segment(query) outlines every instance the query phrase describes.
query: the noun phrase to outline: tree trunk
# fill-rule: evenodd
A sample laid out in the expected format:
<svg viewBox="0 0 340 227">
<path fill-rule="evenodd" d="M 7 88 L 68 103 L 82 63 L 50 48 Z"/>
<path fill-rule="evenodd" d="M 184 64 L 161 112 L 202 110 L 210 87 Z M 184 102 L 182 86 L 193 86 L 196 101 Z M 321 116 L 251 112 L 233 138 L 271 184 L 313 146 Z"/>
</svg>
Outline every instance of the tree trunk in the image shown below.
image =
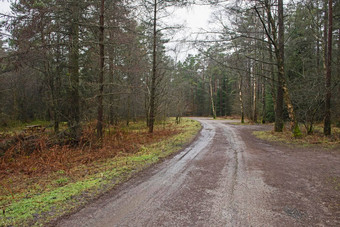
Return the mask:
<svg viewBox="0 0 340 227">
<path fill-rule="evenodd" d="M 62 73 L 61 58 L 61 54 L 60 47 L 58 44 L 56 51 L 56 61 L 57 65 L 56 70 L 55 88 L 54 96 L 54 132 L 57 133 L 59 132 L 60 112 L 59 114 L 60 108 L 60 102 L 59 100 L 61 96 L 61 79 Z M 59 33 L 57 35 L 57 43 L 61 43 L 60 42 L 61 37 Z"/>
<path fill-rule="evenodd" d="M 155 105 L 156 87 L 157 65 L 156 47 L 157 43 L 157 6 L 158 0 L 154 0 L 154 8 L 153 27 L 153 53 L 152 72 L 151 84 L 150 101 L 150 107 L 149 126 L 149 133 L 153 133 L 154 128 L 155 116 Z"/>
<path fill-rule="evenodd" d="M 212 80 L 210 76 L 209 81 L 210 92 L 211 106 L 212 110 L 213 118 L 216 119 L 216 112 L 214 104 L 213 91 L 212 84 Z"/>
<path fill-rule="evenodd" d="M 224 115 L 223 110 L 223 90 L 221 84 L 219 87 L 219 116 L 223 116 Z"/>
<path fill-rule="evenodd" d="M 113 92 L 114 74 L 114 62 L 113 51 L 110 51 L 109 54 L 109 87 L 110 85 L 109 92 L 110 90 L 109 99 L 109 121 L 110 125 L 113 125 L 114 123 L 114 97 Z M 110 39 L 112 39 L 112 35 L 110 32 Z"/>
<path fill-rule="evenodd" d="M 131 91 L 129 88 L 127 100 L 126 106 L 127 105 L 126 121 L 126 126 L 129 126 L 130 121 L 130 117 L 131 111 L 130 113 L 131 109 L 130 110 L 131 102 Z"/>
<path fill-rule="evenodd" d="M 255 75 L 255 73 L 253 73 L 253 122 L 256 123 L 257 123 L 257 99 L 258 101 L 257 92 L 257 83 Z M 253 67 L 253 71 L 255 71 L 254 69 Z"/>
<path fill-rule="evenodd" d="M 290 129 L 293 131 L 297 126 L 297 121 L 294 110 L 290 95 L 287 85 L 284 80 L 283 86 L 284 98 L 284 100 L 286 104 L 288 113 L 290 120 Z"/>
<path fill-rule="evenodd" d="M 266 84 L 267 78 L 263 77 L 261 79 L 261 91 L 262 101 L 262 120 L 261 122 L 262 124 L 266 123 Z M 261 75 L 265 75 L 264 68 L 265 68 L 264 63 L 262 63 L 261 64 Z M 261 55 L 262 59 L 263 62 L 265 61 L 265 52 L 263 51 L 261 51 Z M 265 36 L 263 33 L 262 38 L 264 40 L 265 40 Z M 263 45 L 262 48 L 264 47 Z"/>
<path fill-rule="evenodd" d="M 97 137 L 101 142 L 103 135 L 103 100 L 104 80 L 104 62 L 105 58 L 104 53 L 104 10 L 105 0 L 101 0 L 100 11 L 100 19 L 99 32 L 100 30 L 99 38 L 100 58 L 100 70 L 99 79 L 98 83 L 99 83 L 98 103 L 98 107 L 97 112 L 98 110 L 97 121 Z"/>
<path fill-rule="evenodd" d="M 50 55 L 50 51 L 46 48 L 47 46 L 45 38 L 45 36 L 47 36 L 42 29 L 40 34 L 41 36 L 41 40 L 43 49 L 43 53 L 46 58 L 45 62 L 44 63 L 44 72 L 46 79 L 47 79 L 50 91 L 50 97 L 49 108 L 51 108 L 52 112 L 52 116 L 54 127 L 54 132 L 55 134 L 59 132 L 58 106 L 59 106 L 58 100 L 57 93 L 59 93 L 59 86 L 57 89 L 57 84 L 56 84 L 60 75 L 60 61 L 59 44 L 56 48 L 56 59 L 57 65 L 55 73 L 52 68 L 49 60 L 47 60 Z M 58 42 L 59 40 L 59 33 L 57 36 Z M 42 14 L 42 17 L 44 17 L 44 14 Z M 40 26 L 43 27 L 43 25 Z"/>
<path fill-rule="evenodd" d="M 243 96 L 242 89 L 243 83 L 243 79 L 241 75 L 240 74 L 239 90 L 239 98 L 240 102 L 241 116 L 241 123 L 244 123 L 244 109 Z"/>
<path fill-rule="evenodd" d="M 225 79 L 224 77 L 223 84 L 223 89 L 222 89 L 224 96 L 223 95 L 224 99 L 223 101 L 224 103 L 223 107 L 224 115 L 225 116 L 231 115 L 230 114 L 229 106 L 228 89 L 228 77 L 226 77 Z"/>
<path fill-rule="evenodd" d="M 276 115 L 278 123 L 275 123 L 275 131 L 281 132 L 283 128 L 283 100 L 285 101 L 290 119 L 291 123 L 291 130 L 294 131 L 294 136 L 297 136 L 301 134 L 295 114 L 293 106 L 285 79 L 284 58 L 284 32 L 283 9 L 283 0 L 278 0 L 278 18 L 279 22 L 278 43 L 277 59 L 278 63 L 278 80 L 277 103 L 277 113 Z"/>
<path fill-rule="evenodd" d="M 317 72 L 320 73 L 320 39 L 319 41 L 320 36 L 318 35 L 320 35 L 320 31 L 321 27 L 320 22 L 319 5 L 319 0 L 316 1 L 317 15 L 316 32 L 317 32 L 316 49 L 316 60 L 317 68 Z"/>
<path fill-rule="evenodd" d="M 284 31 L 283 10 L 283 0 L 278 0 L 278 21 L 279 19 L 278 27 L 279 25 L 278 32 L 278 48 L 276 52 L 277 54 L 278 77 L 277 91 L 276 102 L 275 123 L 275 131 L 278 132 L 282 132 L 283 130 L 284 123 L 283 116 L 283 104 L 284 96 L 283 98 L 284 93 L 283 89 L 285 72 L 284 71 Z"/>
<path fill-rule="evenodd" d="M 275 114 L 276 112 L 276 105 L 277 107 L 276 100 L 275 88 L 276 86 L 275 81 L 274 64 L 272 64 L 270 65 L 271 77 L 271 94 L 273 102 L 274 110 Z M 269 37 L 272 32 L 272 28 L 271 26 L 269 12 L 268 15 L 268 35 L 267 33 L 268 39 L 269 53 L 269 57 L 270 63 L 274 63 L 273 56 L 273 49 L 272 44 L 270 41 Z M 268 10 L 270 13 L 270 8 Z M 267 6 L 270 7 L 270 5 Z"/>
<path fill-rule="evenodd" d="M 267 79 L 263 78 L 262 87 L 262 124 L 265 124 L 266 122 L 266 80 Z"/>
<path fill-rule="evenodd" d="M 331 135 L 331 77 L 332 49 L 332 42 L 333 22 L 332 18 L 333 14 L 332 9 L 332 0 L 328 0 L 328 30 L 327 55 L 326 74 L 325 83 L 326 87 L 325 104 L 324 128 L 324 135 Z"/>
<path fill-rule="evenodd" d="M 338 52 L 337 59 L 337 78 L 339 82 L 340 80 L 340 27 L 338 30 L 338 47 L 337 54 Z M 340 97 L 337 97 L 338 114 L 337 119 L 336 125 L 340 128 L 340 112 L 339 114 L 340 106 Z M 338 86 L 338 94 L 340 94 L 340 86 Z"/>
<path fill-rule="evenodd" d="M 80 108 L 79 85 L 79 24 L 80 10 L 79 1 L 74 0 L 71 4 L 72 10 L 72 16 L 71 18 L 72 22 L 70 32 L 70 53 L 69 62 L 70 84 L 70 104 L 71 102 L 69 121 L 70 136 L 75 144 L 79 141 L 81 133 L 80 122 Z"/>
<path fill-rule="evenodd" d="M 277 132 L 282 132 L 284 124 L 283 113 L 283 108 L 284 100 L 286 101 L 287 107 L 291 121 L 291 125 L 294 130 L 300 131 L 296 119 L 294 110 L 285 80 L 284 54 L 284 25 L 283 4 L 283 0 L 278 0 L 278 32 L 276 35 L 276 24 L 271 14 L 270 1 L 266 0 L 264 3 L 266 8 L 268 19 L 268 24 L 273 38 L 270 37 L 270 32 L 266 31 L 269 40 L 271 41 L 275 48 L 275 52 L 277 61 L 278 72 L 277 87 L 277 91 L 275 106 L 275 123 L 274 130 Z"/>
</svg>

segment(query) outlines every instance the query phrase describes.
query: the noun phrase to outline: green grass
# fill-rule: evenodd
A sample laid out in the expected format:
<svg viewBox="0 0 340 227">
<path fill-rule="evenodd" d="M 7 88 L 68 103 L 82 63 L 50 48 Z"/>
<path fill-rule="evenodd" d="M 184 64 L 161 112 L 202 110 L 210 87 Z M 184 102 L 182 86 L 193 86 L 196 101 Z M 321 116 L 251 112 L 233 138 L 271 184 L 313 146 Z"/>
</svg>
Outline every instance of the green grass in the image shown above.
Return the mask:
<svg viewBox="0 0 340 227">
<path fill-rule="evenodd" d="M 314 145 L 318 145 L 326 148 L 330 148 L 331 149 L 339 146 L 340 145 L 339 134 L 338 130 L 334 128 L 333 133 L 332 137 L 323 136 L 323 134 L 317 131 L 314 134 L 310 135 L 303 134 L 301 133 L 298 137 L 294 137 L 293 133 L 289 131 L 285 131 L 280 133 L 279 132 L 267 131 L 254 131 L 253 134 L 254 135 L 258 138 L 264 140 L 283 143 L 288 144 L 296 145 L 304 147 L 309 147 Z"/>
<path fill-rule="evenodd" d="M 0 208 L 2 207 L 2 212 L 0 214 L 0 226 L 41 226 L 60 216 L 69 212 L 84 204 L 91 199 L 113 188 L 119 183 L 127 180 L 135 173 L 140 171 L 168 156 L 176 152 L 193 139 L 201 127 L 198 122 L 188 119 L 183 119 L 180 125 L 182 132 L 159 142 L 146 146 L 141 147 L 136 154 L 123 154 L 111 159 L 91 164 L 91 168 L 85 165 L 76 167 L 84 171 L 95 169 L 96 171 L 80 179 L 74 179 L 62 170 L 55 172 L 50 182 L 46 182 L 44 185 L 34 184 L 27 188 L 26 191 L 13 195 L 8 194 L 1 197 Z M 134 130 L 138 130 L 137 126 Z"/>
<path fill-rule="evenodd" d="M 339 191 L 340 191 L 340 177 L 336 176 L 331 176 L 333 177 L 329 177 L 327 181 L 329 183 L 333 185 L 334 190 Z"/>
<path fill-rule="evenodd" d="M 52 123 L 48 121 L 38 120 L 34 120 L 36 121 L 29 122 L 24 123 L 19 121 L 13 121 L 9 122 L 7 126 L 5 128 L 4 126 L 0 127 L 0 134 L 10 134 L 18 133 L 22 131 L 27 127 L 25 126 L 34 125 L 40 125 L 44 127 L 45 127 L 51 124 Z"/>
<path fill-rule="evenodd" d="M 271 141 L 281 142 L 285 142 L 287 140 L 276 135 L 270 131 L 254 131 L 253 134 L 254 135 L 258 138 L 261 139 Z"/>
</svg>

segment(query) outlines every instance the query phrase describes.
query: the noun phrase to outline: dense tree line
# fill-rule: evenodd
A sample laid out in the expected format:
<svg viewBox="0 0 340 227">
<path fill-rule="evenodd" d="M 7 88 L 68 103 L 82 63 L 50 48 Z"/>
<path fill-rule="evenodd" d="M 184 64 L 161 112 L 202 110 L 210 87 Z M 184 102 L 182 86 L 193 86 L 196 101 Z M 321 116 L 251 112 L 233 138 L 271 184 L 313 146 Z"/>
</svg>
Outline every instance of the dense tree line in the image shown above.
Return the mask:
<svg viewBox="0 0 340 227">
<path fill-rule="evenodd" d="M 58 134 L 60 122 L 67 122 L 68 128 L 67 134 L 75 143 L 81 135 L 82 124 L 97 119 L 97 134 L 100 139 L 105 124 L 116 124 L 124 119 L 127 123 L 138 118 L 145 117 L 152 133 L 155 116 L 159 116 L 165 107 L 161 104 L 168 91 L 165 87 L 169 85 L 171 61 L 165 54 L 164 44 L 166 41 L 157 25 L 158 16 L 156 13 L 171 3 L 156 0 L 152 3 L 145 1 L 136 6 L 124 0 L 114 1 L 79 1 L 71 0 L 53 1 L 49 0 L 33 1 L 22 0 L 14 2 L 11 7 L 12 11 L 11 16 L 7 16 L 3 26 L 11 35 L 8 41 L 6 51 L 2 49 L 1 56 L 1 122 L 3 126 L 14 120 L 28 122 L 37 119 L 53 121 L 54 131 Z M 142 18 L 136 19 L 137 8 L 144 13 Z M 149 6 L 154 6 L 154 11 L 148 12 Z"/>
<path fill-rule="evenodd" d="M 310 1 L 284 2 L 280 0 L 259 0 L 255 1 L 217 1 L 215 19 L 214 24 L 221 24 L 220 29 L 215 29 L 210 33 L 219 34 L 211 46 L 212 40 L 205 41 L 197 40 L 196 45 L 201 49 L 200 54 L 188 57 L 179 67 L 184 79 L 188 81 L 187 96 L 187 113 L 196 115 L 227 116 L 233 114 L 240 115 L 243 123 L 245 117 L 254 122 L 275 122 L 275 131 L 282 131 L 284 121 L 290 121 L 291 129 L 296 136 L 300 135 L 300 123 L 304 126 L 308 134 L 312 133 L 315 122 L 324 122 L 325 134 L 330 135 L 330 115 L 333 122 L 339 125 L 340 119 L 339 75 L 340 7 L 340 1 Z"/>
<path fill-rule="evenodd" d="M 6 18 L 2 26 L 11 34 L 1 51 L 0 102 L 1 125 L 5 125 L 14 120 L 27 122 L 36 119 L 52 121 L 55 133 L 59 132 L 61 122 L 67 122 L 68 129 L 67 133 L 73 141 L 79 140 L 83 123 L 97 120 L 97 135 L 101 139 L 103 128 L 123 120 L 128 124 L 132 120 L 144 117 L 151 133 L 156 117 L 176 116 L 178 121 L 182 115 L 209 116 L 221 116 L 240 115 L 242 123 L 246 117 L 254 122 L 275 122 L 275 131 L 283 131 L 284 122 L 289 121 L 291 130 L 298 137 L 301 123 L 308 133 L 312 133 L 315 122 L 324 122 L 324 134 L 331 134 L 330 122 L 340 125 L 340 49 L 340 0 L 310 0 L 296 1 L 270 0 L 236 1 L 197 1 L 193 3 L 210 3 L 216 10 L 215 15 L 214 40 L 197 40 L 195 44 L 200 53 L 188 56 L 185 60 L 176 62 L 167 55 L 164 44 L 168 41 L 164 35 L 167 25 L 159 21 L 167 15 L 166 8 L 175 5 L 189 3 L 185 1 L 164 1 L 160 0 L 131 2 L 122 0 L 113 1 L 75 0 L 20 0 L 12 4 L 12 14 Z"/>
</svg>

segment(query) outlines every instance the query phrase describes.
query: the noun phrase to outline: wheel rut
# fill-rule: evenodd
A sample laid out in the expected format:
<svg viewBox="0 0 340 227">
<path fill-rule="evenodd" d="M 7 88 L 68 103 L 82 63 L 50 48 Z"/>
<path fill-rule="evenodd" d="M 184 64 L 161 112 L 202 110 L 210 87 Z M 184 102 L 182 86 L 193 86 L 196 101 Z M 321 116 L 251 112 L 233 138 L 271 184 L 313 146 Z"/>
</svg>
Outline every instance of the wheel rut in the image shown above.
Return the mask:
<svg viewBox="0 0 340 227">
<path fill-rule="evenodd" d="M 240 126 L 229 124 L 231 122 L 220 120 L 196 119 L 202 123 L 203 128 L 197 140 L 184 150 L 172 158 L 146 171 L 142 179 L 132 179 L 121 186 L 112 196 L 101 198 L 68 218 L 60 221 L 57 226 L 178 226 L 300 226 L 305 226 L 302 222 L 296 219 L 294 215 L 287 215 L 287 205 L 280 206 L 274 201 L 280 201 L 280 196 L 285 195 L 285 192 L 276 187 L 266 177 L 271 170 L 265 169 L 272 163 L 266 163 L 264 157 L 282 154 L 279 147 L 275 147 L 274 154 L 267 150 L 273 146 L 262 146 L 264 142 L 252 139 L 250 133 L 240 130 Z"/>
</svg>

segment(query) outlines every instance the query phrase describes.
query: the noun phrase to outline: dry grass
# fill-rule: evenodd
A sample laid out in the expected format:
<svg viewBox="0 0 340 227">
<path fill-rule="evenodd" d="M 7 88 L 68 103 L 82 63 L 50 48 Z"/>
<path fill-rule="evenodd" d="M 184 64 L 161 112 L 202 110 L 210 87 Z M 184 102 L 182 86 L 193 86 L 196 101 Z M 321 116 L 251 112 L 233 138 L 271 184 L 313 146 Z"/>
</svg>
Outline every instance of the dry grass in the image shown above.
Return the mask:
<svg viewBox="0 0 340 227">
<path fill-rule="evenodd" d="M 260 138 L 265 140 L 276 141 L 282 142 L 290 144 L 296 144 L 304 146 L 319 145 L 324 147 L 333 148 L 340 146 L 340 129 L 335 127 L 332 128 L 332 136 L 323 136 L 323 130 L 322 125 L 316 125 L 313 134 L 308 135 L 305 129 L 301 127 L 302 136 L 295 138 L 290 130 L 286 129 L 289 127 L 286 127 L 282 133 L 271 131 L 257 131 L 253 133 Z"/>
<path fill-rule="evenodd" d="M 151 164 L 177 150 L 199 130 L 199 123 L 188 120 L 184 124 L 176 125 L 169 121 L 165 123 L 157 125 L 153 134 L 149 134 L 143 122 L 132 123 L 129 127 L 122 126 L 107 128 L 103 142 L 99 148 L 95 135 L 94 124 L 90 124 L 85 128 L 81 142 L 78 147 L 50 145 L 48 133 L 33 136 L 34 140 L 29 142 L 35 149 L 30 153 L 26 153 L 27 141 L 20 140 L 9 149 L 5 153 L 0 159 L 0 209 L 5 215 L 0 217 L 0 225 L 8 223 L 24 223 L 28 220 L 32 221 L 32 214 L 37 211 L 50 212 L 51 207 L 57 207 L 65 212 L 75 207 L 64 208 L 70 204 L 77 207 L 77 201 L 68 202 L 73 197 L 93 188 L 95 194 L 100 192 L 96 188 L 108 184 L 113 187 L 111 180 L 116 177 L 120 181 L 130 176 L 132 172 L 142 169 Z M 52 219 L 53 212 L 47 214 Z M 41 218 L 46 221 L 46 217 Z"/>
<path fill-rule="evenodd" d="M 34 178 L 52 172 L 60 171 L 69 172 L 77 166 L 82 165 L 89 165 L 94 162 L 114 157 L 118 155 L 123 155 L 132 154 L 138 151 L 140 147 L 148 144 L 153 143 L 173 135 L 179 132 L 179 128 L 175 128 L 172 123 L 167 123 L 166 128 L 158 127 L 153 134 L 149 134 L 145 127 L 138 126 L 138 130 L 129 130 L 128 128 L 116 127 L 108 129 L 101 147 L 98 146 L 95 136 L 94 124 L 87 126 L 84 130 L 79 147 L 73 147 L 65 145 L 63 146 L 56 145 L 52 146 L 47 146 L 49 138 L 48 135 L 41 135 L 30 142 L 35 150 L 29 155 L 25 150 L 27 141 L 20 140 L 9 149 L 5 153 L 0 159 L 0 179 L 2 182 L 9 178 L 14 179 L 20 176 Z"/>
<path fill-rule="evenodd" d="M 4 156 L 0 158 L 0 177 L 10 174 L 19 172 L 29 175 L 40 173 L 46 173 L 46 171 L 67 170 L 71 166 L 92 162 L 100 159 L 104 159 L 116 156 L 119 153 L 133 153 L 137 151 L 141 145 L 147 144 L 152 142 L 156 142 L 161 139 L 175 134 L 178 132 L 178 128 L 174 128 L 172 124 L 168 124 L 166 129 L 156 129 L 154 133 L 150 134 L 142 128 L 138 130 L 130 130 L 118 127 L 108 129 L 101 147 L 99 147 L 95 136 L 94 127 L 89 126 L 84 130 L 79 147 L 74 147 L 66 145 L 62 146 L 57 145 L 53 146 L 47 146 L 49 138 L 47 135 L 40 135 L 39 138 L 29 141 L 35 149 L 31 154 L 26 154 L 25 147 L 26 146 L 25 141 L 20 140 L 9 149 L 6 151 Z"/>
</svg>

